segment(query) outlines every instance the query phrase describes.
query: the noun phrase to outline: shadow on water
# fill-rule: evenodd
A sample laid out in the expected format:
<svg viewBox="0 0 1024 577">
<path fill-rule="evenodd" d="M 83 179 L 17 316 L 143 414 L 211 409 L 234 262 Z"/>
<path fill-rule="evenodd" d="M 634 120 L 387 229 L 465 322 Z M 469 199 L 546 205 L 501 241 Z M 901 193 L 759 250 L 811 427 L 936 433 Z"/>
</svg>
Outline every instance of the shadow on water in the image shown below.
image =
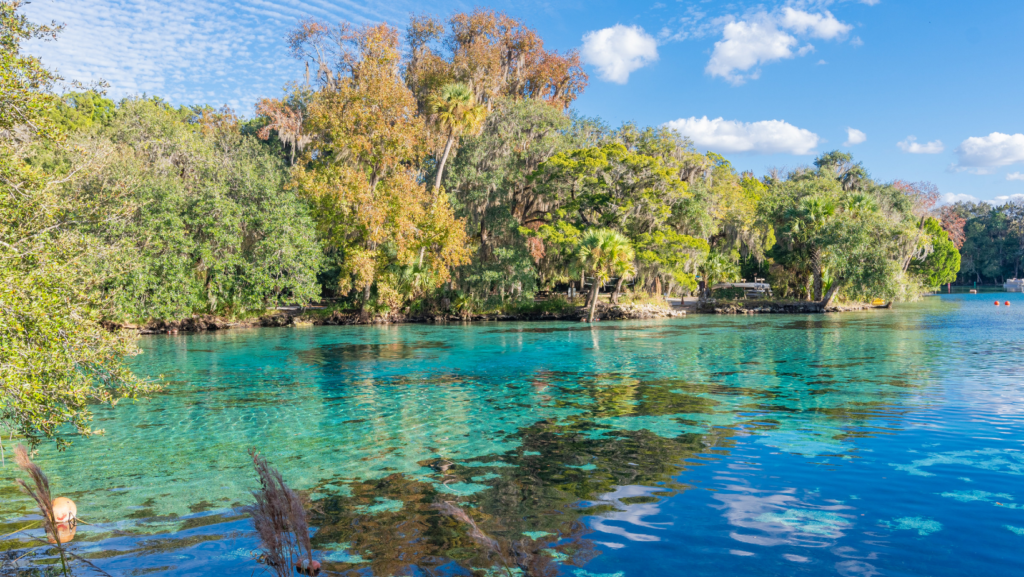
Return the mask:
<svg viewBox="0 0 1024 577">
<path fill-rule="evenodd" d="M 315 365 L 321 365 L 332 363 L 385 361 L 405 360 L 423 357 L 420 352 L 435 349 L 449 349 L 450 345 L 440 341 L 417 341 L 380 344 L 363 344 L 349 343 L 324 346 L 299 352 L 294 356 L 303 362 Z"/>
</svg>

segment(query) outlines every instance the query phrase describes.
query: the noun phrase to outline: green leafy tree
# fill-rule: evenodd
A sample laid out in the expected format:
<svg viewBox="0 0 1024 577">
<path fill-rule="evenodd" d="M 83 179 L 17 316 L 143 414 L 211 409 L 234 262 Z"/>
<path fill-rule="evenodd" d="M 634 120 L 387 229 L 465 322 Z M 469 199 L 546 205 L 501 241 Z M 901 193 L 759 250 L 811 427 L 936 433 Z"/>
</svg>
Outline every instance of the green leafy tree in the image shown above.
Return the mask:
<svg viewBox="0 0 1024 577">
<path fill-rule="evenodd" d="M 931 244 L 929 253 L 925 258 L 916 260 L 911 264 L 910 271 L 921 276 L 925 286 L 932 288 L 955 281 L 960 268 L 960 254 L 947 232 L 943 229 L 940 221 L 934 218 L 927 218 L 924 225 L 925 232 L 929 235 Z"/>
<path fill-rule="evenodd" d="M 21 43 L 31 38 L 52 37 L 59 28 L 34 26 L 20 12 L 22 1 L 0 1 L 0 214 L 0 422 L 36 443 L 45 437 L 54 439 L 59 449 L 66 447 L 71 430 L 80 435 L 92 434 L 90 403 L 109 403 L 135 396 L 143 386 L 128 369 L 124 359 L 138 353 L 134 338 L 127 333 L 110 333 L 101 326 L 102 312 L 109 303 L 96 297 L 95 280 L 81 263 L 88 255 L 111 252 L 80 230 L 82 223 L 114 222 L 126 216 L 124 211 L 109 211 L 106 198 L 65 193 L 59 183 L 76 180 L 94 167 L 79 162 L 50 171 L 26 160 L 35 145 L 61 146 L 53 120 L 58 100 L 47 92 L 56 78 L 35 58 L 21 54 Z"/>
<path fill-rule="evenodd" d="M 801 246 L 805 248 L 808 254 L 813 276 L 813 300 L 822 300 L 822 276 L 826 252 L 836 241 L 834 225 L 837 208 L 835 200 L 826 194 L 814 194 L 800 199 L 798 203 L 788 211 L 787 220 L 789 225 L 788 236 Z"/>
<path fill-rule="evenodd" d="M 81 227 L 101 243 L 126 248 L 118 256 L 91 259 L 102 292 L 116 306 L 113 315 L 121 321 L 173 320 L 199 313 L 238 314 L 261 311 L 280 303 L 304 303 L 320 295 L 317 279 L 322 254 L 308 206 L 294 190 L 284 187 L 288 174 L 285 164 L 253 135 L 241 135 L 231 116 L 206 110 L 176 109 L 156 100 L 127 99 L 120 104 L 109 121 L 70 137 L 71 148 L 37 160 L 61 164 L 76 150 L 96 158 L 100 168 L 64 187 L 67 192 L 112 199 L 111 211 L 122 205 L 133 207 L 128 219 Z"/>
<path fill-rule="evenodd" d="M 445 190 L 451 194 L 458 216 L 466 219 L 467 234 L 473 238 L 474 259 L 471 263 L 460 268 L 457 273 L 458 284 L 479 295 L 514 289 L 528 295 L 538 284 L 567 279 L 567 260 L 575 248 L 575 239 L 559 244 L 548 244 L 549 232 L 555 240 L 563 234 L 553 229 L 539 233 L 542 228 L 551 224 L 550 211 L 556 208 L 529 176 L 552 154 L 573 147 L 572 121 L 557 108 L 541 101 L 506 98 L 495 102 L 479 133 L 462 139 L 460 150 L 444 180 Z"/>
<path fill-rule="evenodd" d="M 710 252 L 699 266 L 698 270 L 705 285 L 703 297 L 709 297 L 715 284 L 734 281 L 739 278 L 738 254 L 728 254 L 717 250 Z"/>
</svg>

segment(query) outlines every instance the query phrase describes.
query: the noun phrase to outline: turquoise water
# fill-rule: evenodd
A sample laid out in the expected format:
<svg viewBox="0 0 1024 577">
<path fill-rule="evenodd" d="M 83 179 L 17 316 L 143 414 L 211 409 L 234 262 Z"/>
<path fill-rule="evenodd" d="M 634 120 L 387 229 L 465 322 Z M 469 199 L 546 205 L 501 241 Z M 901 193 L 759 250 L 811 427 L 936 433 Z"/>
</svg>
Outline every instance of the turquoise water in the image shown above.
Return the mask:
<svg viewBox="0 0 1024 577">
<path fill-rule="evenodd" d="M 431 507 L 442 500 L 457 504 L 506 549 L 515 547 L 550 574 L 577 577 L 667 575 L 1009 575 L 1024 562 L 1024 378 L 1021 360 L 1024 295 L 999 295 L 1015 305 L 994 307 L 991 295 L 951 295 L 883 311 L 821 316 L 694 317 L 667 321 L 580 323 L 510 323 L 261 329 L 199 335 L 147 337 L 135 366 L 141 374 L 164 377 L 165 390 L 147 399 L 98 410 L 95 423 L 106 435 L 79 440 L 63 455 L 44 447 L 38 459 L 58 493 L 75 499 L 82 519 L 72 549 L 112 574 L 202 575 L 258 573 L 250 522 L 238 511 L 257 485 L 246 450 L 255 446 L 307 500 L 317 553 L 329 572 L 368 575 L 507 575 L 498 557 L 476 546 L 465 527 Z M 10 533 L 32 519 L 28 503 L 9 482 L 17 472 L 8 464 L 0 473 L 0 534 Z M 23 555 L 24 536 L 0 541 L 0 554 Z M 43 550 L 18 562 L 26 568 L 46 560 Z"/>
</svg>

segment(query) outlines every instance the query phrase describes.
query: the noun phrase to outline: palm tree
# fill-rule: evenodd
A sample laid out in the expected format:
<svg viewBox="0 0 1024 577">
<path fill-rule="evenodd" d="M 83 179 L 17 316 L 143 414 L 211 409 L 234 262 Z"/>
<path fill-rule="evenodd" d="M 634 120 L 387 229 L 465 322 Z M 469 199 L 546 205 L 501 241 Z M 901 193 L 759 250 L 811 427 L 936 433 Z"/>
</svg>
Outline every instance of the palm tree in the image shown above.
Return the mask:
<svg viewBox="0 0 1024 577">
<path fill-rule="evenodd" d="M 836 203 L 828 197 L 810 196 L 802 199 L 790 212 L 789 216 L 791 224 L 790 232 L 794 239 L 808 248 L 814 281 L 813 289 L 815 301 L 820 301 L 822 297 L 822 272 L 824 256 L 825 234 L 837 209 Z"/>
<path fill-rule="evenodd" d="M 705 285 L 703 297 L 708 298 L 711 294 L 712 288 L 716 283 L 733 281 L 738 278 L 739 268 L 737 264 L 729 255 L 714 249 L 707 256 L 704 261 L 698 268 L 698 270 Z"/>
<path fill-rule="evenodd" d="M 482 122 L 486 114 L 486 107 L 477 105 L 473 92 L 464 83 L 450 83 L 441 87 L 438 93 L 429 98 L 428 108 L 435 123 L 442 131 L 447 133 L 447 140 L 438 167 L 434 187 L 435 192 L 439 189 L 444 168 L 456 138 L 461 134 L 475 130 Z"/>
<path fill-rule="evenodd" d="M 589 230 L 581 239 L 577 248 L 576 259 L 585 276 L 590 276 L 594 278 L 588 304 L 588 322 L 593 322 L 600 287 L 613 276 L 627 277 L 635 273 L 634 250 L 629 240 L 619 232 L 608 229 Z"/>
</svg>

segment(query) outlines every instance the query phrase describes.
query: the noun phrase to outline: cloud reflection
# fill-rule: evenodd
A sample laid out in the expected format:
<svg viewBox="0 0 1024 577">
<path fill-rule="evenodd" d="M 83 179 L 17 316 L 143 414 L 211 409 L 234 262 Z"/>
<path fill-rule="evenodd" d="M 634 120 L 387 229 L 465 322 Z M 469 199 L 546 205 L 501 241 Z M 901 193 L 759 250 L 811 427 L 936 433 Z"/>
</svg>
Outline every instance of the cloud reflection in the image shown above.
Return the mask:
<svg viewBox="0 0 1024 577">
<path fill-rule="evenodd" d="M 594 504 L 612 504 L 617 510 L 613 512 L 603 513 L 596 517 L 590 525 L 593 530 L 621 536 L 631 541 L 640 542 L 656 542 L 662 540 L 659 536 L 629 531 L 624 527 L 612 523 L 622 523 L 641 528 L 657 530 L 663 530 L 671 526 L 672 522 L 656 522 L 645 520 L 645 518 L 662 514 L 658 502 L 627 503 L 622 500 L 641 498 L 657 499 L 651 495 L 656 492 L 664 491 L 664 488 L 629 485 L 617 487 L 613 492 L 600 495 L 599 500 Z"/>
</svg>

